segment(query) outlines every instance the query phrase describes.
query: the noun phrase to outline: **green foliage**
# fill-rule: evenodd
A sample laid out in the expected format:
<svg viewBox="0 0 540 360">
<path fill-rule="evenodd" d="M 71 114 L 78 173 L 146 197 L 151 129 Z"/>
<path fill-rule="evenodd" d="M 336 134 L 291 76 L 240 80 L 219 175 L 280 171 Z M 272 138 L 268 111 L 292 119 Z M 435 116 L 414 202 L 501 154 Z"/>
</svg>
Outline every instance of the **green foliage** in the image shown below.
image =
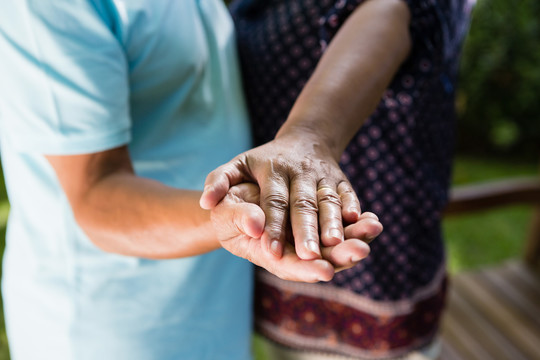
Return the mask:
<svg viewBox="0 0 540 360">
<path fill-rule="evenodd" d="M 6 190 L 4 184 L 4 178 L 3 173 L 1 170 L 1 162 L 0 165 L 0 277 L 1 275 L 1 268 L 2 260 L 5 244 L 5 239 L 6 227 L 7 219 L 9 211 L 9 205 Z M 4 325 L 4 316 L 2 304 L 2 299 L 0 296 L 0 360 L 6 360 L 10 359 L 9 352 L 6 331 Z"/>
<path fill-rule="evenodd" d="M 459 185 L 496 180 L 502 178 L 506 179 L 514 177 L 519 177 L 538 176 L 537 158 L 532 161 L 526 161 L 517 159 L 504 159 L 481 157 L 470 156 L 458 156 L 455 160 L 453 166 L 453 174 L 452 185 Z"/>
<path fill-rule="evenodd" d="M 460 79 L 457 104 L 459 117 L 458 130 L 459 150 L 485 151 L 535 157 L 540 153 L 540 2 L 536 0 L 479 0 L 474 10 L 469 34 L 465 42 L 461 65 Z"/>
</svg>

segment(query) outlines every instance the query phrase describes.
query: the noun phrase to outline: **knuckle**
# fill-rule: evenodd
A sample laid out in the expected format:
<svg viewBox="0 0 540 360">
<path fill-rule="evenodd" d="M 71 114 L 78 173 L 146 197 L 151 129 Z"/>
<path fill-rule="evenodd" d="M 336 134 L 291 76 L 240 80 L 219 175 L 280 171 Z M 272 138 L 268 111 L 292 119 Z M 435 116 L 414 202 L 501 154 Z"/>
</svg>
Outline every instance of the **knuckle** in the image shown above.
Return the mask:
<svg viewBox="0 0 540 360">
<path fill-rule="evenodd" d="M 352 195 L 356 196 L 356 194 L 350 183 L 346 180 L 343 180 L 339 182 L 337 187 L 338 193 L 340 193 L 342 195 L 346 194 L 348 195 Z"/>
<path fill-rule="evenodd" d="M 347 190 L 342 192 L 339 194 L 340 198 L 347 202 L 348 204 L 358 206 L 360 205 L 360 202 L 357 195 L 355 191 L 351 189 L 352 190 Z"/>
<path fill-rule="evenodd" d="M 318 205 L 316 200 L 315 202 L 315 199 L 304 197 L 300 197 L 302 198 L 295 199 L 292 204 L 292 207 L 297 210 L 303 212 L 310 213 L 317 212 L 318 210 Z"/>
<path fill-rule="evenodd" d="M 327 188 L 331 188 L 335 187 L 335 183 L 337 183 L 331 179 L 327 177 L 322 177 L 322 178 L 318 180 L 318 184 L 317 185 L 319 189 Z"/>
<path fill-rule="evenodd" d="M 344 195 L 348 195 L 356 197 L 356 194 L 352 189 L 348 188 L 346 189 L 341 191 L 341 194 Z"/>
<path fill-rule="evenodd" d="M 288 198 L 282 194 L 269 194 L 264 197 L 264 201 L 263 201 L 267 206 L 280 211 L 285 212 L 288 210 L 289 204 Z"/>
<path fill-rule="evenodd" d="M 313 160 L 309 158 L 305 158 L 300 161 L 300 165 L 299 167 L 303 173 L 307 172 L 311 172 L 313 169 Z"/>
<path fill-rule="evenodd" d="M 336 205 L 341 207 L 342 203 L 341 199 L 335 192 L 331 191 L 326 191 L 328 192 L 319 192 L 319 203 L 327 203 Z"/>
<path fill-rule="evenodd" d="M 268 161 L 269 165 L 269 171 L 272 176 L 281 177 L 281 174 L 288 172 L 290 166 L 289 166 L 288 162 L 284 160 L 284 157 L 280 156 L 276 157 L 278 158 L 273 158 Z"/>
</svg>

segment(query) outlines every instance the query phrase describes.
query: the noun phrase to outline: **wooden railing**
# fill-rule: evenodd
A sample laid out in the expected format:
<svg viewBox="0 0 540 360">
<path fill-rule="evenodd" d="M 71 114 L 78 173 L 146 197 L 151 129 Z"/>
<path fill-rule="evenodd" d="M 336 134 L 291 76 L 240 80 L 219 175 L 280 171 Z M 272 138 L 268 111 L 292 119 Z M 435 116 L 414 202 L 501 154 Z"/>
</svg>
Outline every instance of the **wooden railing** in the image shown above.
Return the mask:
<svg viewBox="0 0 540 360">
<path fill-rule="evenodd" d="M 530 226 L 530 231 L 525 248 L 524 258 L 526 263 L 535 268 L 540 269 L 540 177 L 518 178 L 456 187 L 451 190 L 450 201 L 445 211 L 445 216 L 449 216 L 462 215 L 469 212 L 487 210 L 503 206 L 528 204 L 535 207 L 534 213 Z"/>
<path fill-rule="evenodd" d="M 452 188 L 449 205 L 445 211 L 445 216 L 465 215 L 471 212 L 488 210 L 503 206 L 520 205 L 533 205 L 534 211 L 523 259 L 511 259 L 501 264 L 458 273 L 450 277 L 450 286 L 447 306 L 442 325 L 442 337 L 443 349 L 440 360 L 510 359 L 517 360 L 540 359 L 540 176 L 531 178 L 518 178 Z"/>
</svg>

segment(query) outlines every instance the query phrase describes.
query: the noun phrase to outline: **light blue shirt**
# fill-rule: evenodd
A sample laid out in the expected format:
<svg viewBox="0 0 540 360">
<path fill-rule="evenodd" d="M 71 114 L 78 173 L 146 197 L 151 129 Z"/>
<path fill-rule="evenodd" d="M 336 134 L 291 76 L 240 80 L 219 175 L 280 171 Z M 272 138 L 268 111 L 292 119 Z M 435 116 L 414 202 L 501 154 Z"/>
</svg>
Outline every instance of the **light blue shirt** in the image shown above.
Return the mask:
<svg viewBox="0 0 540 360">
<path fill-rule="evenodd" d="M 4 263 L 3 291 L 8 336 L 13 359 L 123 360 L 250 359 L 252 265 L 222 250 L 192 258 L 158 261 L 108 254 L 96 248 L 75 222 L 72 211 L 52 168 L 42 154 L 74 154 L 96 152 L 128 144 L 137 174 L 180 188 L 201 189 L 209 171 L 250 147 L 249 132 L 240 84 L 232 24 L 222 0 L 0 0 L 0 139 L 2 159 L 11 206 Z"/>
</svg>

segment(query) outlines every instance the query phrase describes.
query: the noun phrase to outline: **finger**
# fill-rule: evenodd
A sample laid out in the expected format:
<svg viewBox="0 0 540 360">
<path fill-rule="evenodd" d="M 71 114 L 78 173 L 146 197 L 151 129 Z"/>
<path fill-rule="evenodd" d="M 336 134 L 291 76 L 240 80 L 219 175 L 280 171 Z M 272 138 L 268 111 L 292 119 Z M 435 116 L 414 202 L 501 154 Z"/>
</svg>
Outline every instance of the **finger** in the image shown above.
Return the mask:
<svg viewBox="0 0 540 360">
<path fill-rule="evenodd" d="M 225 199 L 227 199 L 229 196 L 237 200 L 235 202 L 245 202 L 254 204 L 259 205 L 260 201 L 260 189 L 258 185 L 253 183 L 242 183 L 231 187 Z"/>
<path fill-rule="evenodd" d="M 331 280 L 334 274 L 334 268 L 328 261 L 319 259 L 315 260 L 300 260 L 291 244 L 285 244 L 283 257 L 278 258 L 268 252 L 258 237 L 264 227 L 264 214 L 258 206 L 248 203 L 238 203 L 234 196 L 229 196 L 217 207 L 221 211 L 214 210 L 213 214 L 221 213 L 222 217 L 228 215 L 223 213 L 233 211 L 232 220 L 228 222 L 229 230 L 223 229 L 231 235 L 228 239 L 221 241 L 222 246 L 233 254 L 244 258 L 266 269 L 277 276 L 285 280 L 309 282 L 326 281 Z"/>
<path fill-rule="evenodd" d="M 335 246 L 329 247 L 324 247 L 322 250 L 323 258 L 329 261 L 336 268 L 341 270 L 352 267 L 360 261 L 368 256 L 370 252 L 370 246 L 365 242 L 358 239 L 349 239 Z"/>
<path fill-rule="evenodd" d="M 239 204 L 234 204 L 234 210 L 233 221 L 239 232 L 253 238 L 257 239 L 261 237 L 264 231 L 265 219 L 264 213 L 260 207 L 256 205 L 248 203 L 243 203 Z"/>
<path fill-rule="evenodd" d="M 266 217 L 266 223 L 264 232 L 262 239 L 264 248 L 278 258 L 282 256 L 283 252 L 283 248 L 286 238 L 286 231 L 289 224 L 289 199 L 288 180 L 280 176 L 273 175 L 261 180 L 260 185 L 261 192 L 260 197 L 260 205 Z"/>
<path fill-rule="evenodd" d="M 343 220 L 347 223 L 353 223 L 357 221 L 361 213 L 360 203 L 356 194 L 350 183 L 347 181 L 343 181 L 338 184 L 337 192 L 341 199 L 342 205 L 342 214 Z"/>
<path fill-rule="evenodd" d="M 200 205 L 203 209 L 210 210 L 214 208 L 226 195 L 230 188 L 235 185 L 248 180 L 242 168 L 242 163 L 238 160 L 232 160 L 232 161 L 217 168 L 210 173 L 206 178 L 204 188 L 200 200 Z"/>
<path fill-rule="evenodd" d="M 242 183 L 231 188 L 229 192 L 216 208 L 211 211 L 211 217 L 215 227 L 218 229 L 220 237 L 226 239 L 227 237 L 234 238 L 241 235 L 246 235 L 252 238 L 259 239 L 262 235 L 264 229 L 265 221 L 264 213 L 258 205 L 259 189 L 257 185 L 248 183 Z"/>
<path fill-rule="evenodd" d="M 315 181 L 306 177 L 302 178 L 298 177 L 291 181 L 290 190 L 290 217 L 296 252 L 299 258 L 306 260 L 311 260 L 321 258 L 318 229 L 318 207 Z"/>
<path fill-rule="evenodd" d="M 269 263 L 265 263 L 263 267 L 280 278 L 285 280 L 306 282 L 310 283 L 322 281 L 329 281 L 333 278 L 334 272 L 334 267 L 328 261 L 320 259 L 310 260 L 303 260 L 298 257 L 295 250 L 291 245 L 287 244 L 284 249 L 284 253 L 281 259 L 271 258 L 273 259 L 268 259 Z"/>
<path fill-rule="evenodd" d="M 226 203 L 230 205 L 234 212 L 233 221 L 240 232 L 253 238 L 260 238 L 264 230 L 265 220 L 264 212 L 262 210 L 258 205 L 259 201 L 259 188 L 257 185 L 250 183 L 243 183 L 232 187 L 224 200 Z"/>
<path fill-rule="evenodd" d="M 332 279 L 334 274 L 334 268 L 332 264 L 326 260 L 319 259 L 311 260 L 303 260 L 298 257 L 292 244 L 285 244 L 283 255 L 279 258 L 275 257 L 264 248 L 261 241 L 241 235 L 233 238 L 223 243 L 225 248 L 232 253 L 238 256 L 242 257 L 263 268 L 282 279 L 292 281 L 298 281 L 311 283 L 321 281 L 328 281 Z"/>
<path fill-rule="evenodd" d="M 370 218 L 374 219 L 378 221 L 379 219 L 377 215 L 371 212 L 364 212 L 360 215 L 359 220 L 365 218 Z"/>
<path fill-rule="evenodd" d="M 355 223 L 345 227 L 345 239 L 359 239 L 369 243 L 371 241 L 377 237 L 382 231 L 383 227 L 381 223 L 370 215 L 369 215 L 362 218 Z"/>
<path fill-rule="evenodd" d="M 321 232 L 321 241 L 324 246 L 333 246 L 343 242 L 343 225 L 341 213 L 342 213 L 342 203 L 340 198 L 334 189 L 328 186 L 321 186 L 320 183 L 317 192 L 317 198 L 319 213 L 319 225 Z"/>
</svg>

